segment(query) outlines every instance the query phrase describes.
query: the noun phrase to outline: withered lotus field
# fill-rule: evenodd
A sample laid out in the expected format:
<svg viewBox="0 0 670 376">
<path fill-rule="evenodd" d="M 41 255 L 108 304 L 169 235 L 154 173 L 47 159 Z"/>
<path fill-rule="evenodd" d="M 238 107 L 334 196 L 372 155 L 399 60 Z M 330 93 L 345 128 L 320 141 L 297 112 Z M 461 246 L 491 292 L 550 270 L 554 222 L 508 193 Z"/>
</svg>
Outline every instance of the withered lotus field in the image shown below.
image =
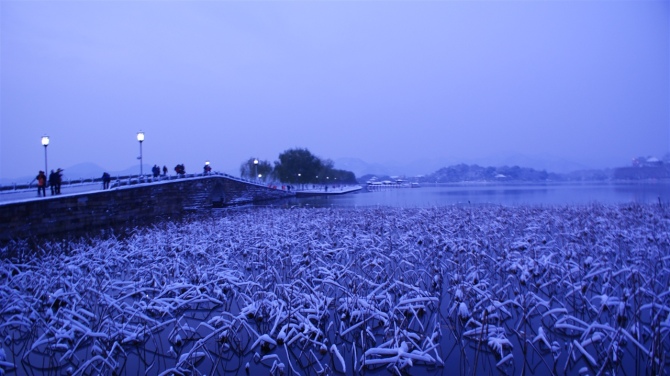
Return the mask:
<svg viewBox="0 0 670 376">
<path fill-rule="evenodd" d="M 595 205 L 546 207 L 456 206 L 425 209 L 376 208 L 362 209 L 293 209 L 255 208 L 229 209 L 129 230 L 125 233 L 64 240 L 17 240 L 4 245 L 0 267 L 0 374 L 43 375 L 134 374 L 444 374 L 663 374 L 670 365 L 670 211 L 661 205 Z"/>
</svg>

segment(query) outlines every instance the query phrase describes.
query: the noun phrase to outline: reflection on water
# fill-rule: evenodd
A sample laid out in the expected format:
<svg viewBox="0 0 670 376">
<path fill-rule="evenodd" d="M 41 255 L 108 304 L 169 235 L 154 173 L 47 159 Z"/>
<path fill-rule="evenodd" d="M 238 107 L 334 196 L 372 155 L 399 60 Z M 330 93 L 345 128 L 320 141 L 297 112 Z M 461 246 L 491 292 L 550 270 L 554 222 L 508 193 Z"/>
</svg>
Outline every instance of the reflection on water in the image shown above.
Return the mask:
<svg viewBox="0 0 670 376">
<path fill-rule="evenodd" d="M 647 182 L 643 183 L 558 183 L 536 184 L 476 184 L 472 183 L 429 185 L 417 189 L 399 188 L 373 192 L 361 191 L 349 194 L 319 197 L 294 198 L 270 202 L 271 206 L 353 207 L 387 206 L 394 207 L 428 207 L 454 205 L 483 204 L 494 204 L 507 206 L 528 205 L 559 205 L 576 204 L 581 205 L 595 203 L 610 204 L 633 203 L 670 203 L 670 182 Z"/>
</svg>

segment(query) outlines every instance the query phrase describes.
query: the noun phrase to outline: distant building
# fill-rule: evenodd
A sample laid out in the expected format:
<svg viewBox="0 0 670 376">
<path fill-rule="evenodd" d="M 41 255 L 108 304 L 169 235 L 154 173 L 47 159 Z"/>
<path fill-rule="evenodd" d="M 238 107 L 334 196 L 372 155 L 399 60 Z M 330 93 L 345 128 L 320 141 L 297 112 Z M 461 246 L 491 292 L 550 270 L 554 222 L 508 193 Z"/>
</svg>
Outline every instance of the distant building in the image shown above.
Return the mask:
<svg viewBox="0 0 670 376">
<path fill-rule="evenodd" d="M 663 162 L 659 159 L 655 157 L 651 157 L 647 159 L 646 164 L 649 166 L 659 166 L 663 164 Z"/>
<path fill-rule="evenodd" d="M 633 158 L 632 163 L 633 167 L 654 167 L 661 166 L 663 165 L 663 161 L 655 157 L 651 156 L 647 157 L 641 157 Z"/>
</svg>

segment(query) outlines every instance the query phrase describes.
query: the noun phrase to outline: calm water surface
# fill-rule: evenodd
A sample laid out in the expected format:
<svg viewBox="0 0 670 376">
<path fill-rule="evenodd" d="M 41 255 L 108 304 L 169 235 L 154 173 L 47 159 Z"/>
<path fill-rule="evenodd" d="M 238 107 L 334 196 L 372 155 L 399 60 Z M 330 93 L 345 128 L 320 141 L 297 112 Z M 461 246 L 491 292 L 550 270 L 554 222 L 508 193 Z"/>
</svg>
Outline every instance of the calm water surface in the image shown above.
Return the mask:
<svg viewBox="0 0 670 376">
<path fill-rule="evenodd" d="M 365 189 L 356 193 L 321 197 L 294 198 L 281 201 L 280 205 L 290 205 L 322 207 L 361 207 L 380 206 L 403 207 L 427 207 L 453 205 L 482 204 L 493 204 L 510 206 L 523 205 L 556 205 L 601 203 L 606 204 L 641 203 L 661 203 L 670 205 L 670 182 L 660 182 L 630 183 L 568 183 L 534 184 L 458 184 L 424 185 L 419 188 L 397 188 L 368 193 Z M 275 200 L 271 205 L 279 205 Z"/>
</svg>

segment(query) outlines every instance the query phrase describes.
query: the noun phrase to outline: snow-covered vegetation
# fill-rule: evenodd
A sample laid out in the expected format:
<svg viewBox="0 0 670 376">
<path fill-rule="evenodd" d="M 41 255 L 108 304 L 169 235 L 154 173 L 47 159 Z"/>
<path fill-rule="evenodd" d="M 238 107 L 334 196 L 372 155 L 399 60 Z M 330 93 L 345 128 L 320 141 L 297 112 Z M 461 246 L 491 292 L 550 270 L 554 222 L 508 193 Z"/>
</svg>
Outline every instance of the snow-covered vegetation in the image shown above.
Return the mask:
<svg viewBox="0 0 670 376">
<path fill-rule="evenodd" d="M 0 267 L 0 374 L 246 374 L 350 374 L 373 370 L 384 373 L 519 374 L 659 374 L 668 369 L 670 318 L 670 211 L 659 205 L 587 206 L 548 207 L 449 207 L 426 209 L 289 209 L 255 208 L 224 210 L 115 234 L 64 241 L 19 240 L 3 246 Z"/>
</svg>

